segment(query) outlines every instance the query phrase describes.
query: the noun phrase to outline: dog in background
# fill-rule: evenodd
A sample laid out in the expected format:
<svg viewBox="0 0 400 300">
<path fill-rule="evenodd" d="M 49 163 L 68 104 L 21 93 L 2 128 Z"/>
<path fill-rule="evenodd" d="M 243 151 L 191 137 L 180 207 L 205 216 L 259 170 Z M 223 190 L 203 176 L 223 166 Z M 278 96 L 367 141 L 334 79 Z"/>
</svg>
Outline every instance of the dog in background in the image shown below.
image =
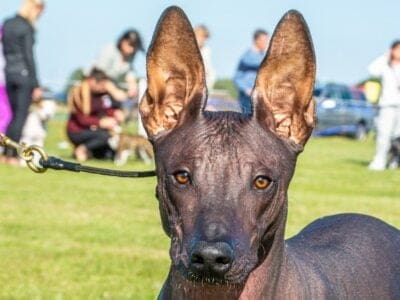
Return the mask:
<svg viewBox="0 0 400 300">
<path fill-rule="evenodd" d="M 55 115 L 57 106 L 53 100 L 42 100 L 31 105 L 31 109 L 23 128 L 22 134 L 21 141 L 27 145 L 36 145 L 42 147 L 44 146 L 45 139 L 47 135 L 47 125 L 49 120 Z"/>
<path fill-rule="evenodd" d="M 150 142 L 144 137 L 140 135 L 136 135 L 127 133 L 120 133 L 113 137 L 116 138 L 114 142 L 116 145 L 115 150 L 115 154 L 114 163 L 119 166 L 126 164 L 128 158 L 134 155 L 143 161 L 147 164 L 151 164 L 154 158 L 153 148 Z"/>
<path fill-rule="evenodd" d="M 391 147 L 389 151 L 389 158 L 388 165 L 389 169 L 394 169 L 399 168 L 400 164 L 400 137 L 398 137 L 393 140 L 392 139 Z"/>
</svg>

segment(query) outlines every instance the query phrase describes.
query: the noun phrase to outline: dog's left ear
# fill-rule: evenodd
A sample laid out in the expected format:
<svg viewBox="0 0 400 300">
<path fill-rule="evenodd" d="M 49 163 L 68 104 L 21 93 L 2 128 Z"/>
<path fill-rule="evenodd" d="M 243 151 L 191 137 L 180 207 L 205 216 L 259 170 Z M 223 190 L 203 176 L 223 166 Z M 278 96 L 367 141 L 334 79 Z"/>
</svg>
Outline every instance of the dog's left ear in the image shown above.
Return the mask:
<svg viewBox="0 0 400 300">
<path fill-rule="evenodd" d="M 292 10 L 285 14 L 279 23 L 273 35 L 267 54 L 260 67 L 252 96 L 253 102 L 254 117 L 263 125 L 268 127 L 281 137 L 289 139 L 301 147 L 305 144 L 312 132 L 315 122 L 315 105 L 312 97 L 316 67 L 314 51 L 308 28 L 301 14 Z"/>
<path fill-rule="evenodd" d="M 166 9 L 160 18 L 154 34 L 153 39 L 147 54 L 147 69 L 148 87 L 140 105 L 140 111 L 143 122 L 150 139 L 154 139 L 174 129 L 186 121 L 195 119 L 204 107 L 207 93 L 205 82 L 205 75 L 203 63 L 191 25 L 185 14 L 180 8 L 174 6 Z"/>
</svg>

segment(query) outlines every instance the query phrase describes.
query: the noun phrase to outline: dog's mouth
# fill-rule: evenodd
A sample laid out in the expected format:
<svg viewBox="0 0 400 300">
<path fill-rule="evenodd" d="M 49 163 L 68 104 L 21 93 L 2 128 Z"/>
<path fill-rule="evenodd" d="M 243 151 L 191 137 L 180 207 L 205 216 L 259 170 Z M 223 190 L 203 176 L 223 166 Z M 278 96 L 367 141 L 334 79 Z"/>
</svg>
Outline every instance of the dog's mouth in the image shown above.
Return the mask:
<svg viewBox="0 0 400 300">
<path fill-rule="evenodd" d="M 211 285 L 240 285 L 244 283 L 250 273 L 251 269 L 249 264 L 233 264 L 229 271 L 222 275 L 218 273 L 211 270 L 206 270 L 200 271 L 190 265 L 186 266 L 181 262 L 179 265 L 178 269 L 182 276 L 191 282 L 204 284 Z"/>
<path fill-rule="evenodd" d="M 188 271 L 186 276 L 185 277 L 190 281 L 204 284 L 215 285 L 224 285 L 231 284 L 233 283 L 229 280 L 225 278 L 221 278 L 212 274 L 202 274 L 197 272 L 189 271 Z"/>
</svg>

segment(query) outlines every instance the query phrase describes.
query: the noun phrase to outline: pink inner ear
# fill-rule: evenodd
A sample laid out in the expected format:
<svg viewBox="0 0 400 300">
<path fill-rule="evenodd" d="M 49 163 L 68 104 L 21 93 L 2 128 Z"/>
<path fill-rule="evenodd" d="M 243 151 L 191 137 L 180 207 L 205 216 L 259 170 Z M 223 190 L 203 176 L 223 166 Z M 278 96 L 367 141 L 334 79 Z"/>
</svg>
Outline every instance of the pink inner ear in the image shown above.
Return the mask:
<svg viewBox="0 0 400 300">
<path fill-rule="evenodd" d="M 157 26 L 147 57 L 148 90 L 147 97 L 149 98 L 140 105 L 140 110 L 143 116 L 143 123 L 149 136 L 153 136 L 157 134 L 171 130 L 180 125 L 181 120 L 185 119 L 191 102 L 198 100 L 193 95 L 202 92 L 205 85 L 204 67 L 194 34 L 189 21 L 183 11 L 176 7 L 171 7 L 164 12 L 161 17 Z M 198 105 L 199 111 L 203 105 Z"/>
<path fill-rule="evenodd" d="M 255 111 L 255 115 L 262 113 L 263 117 L 256 117 L 261 122 L 268 123 L 268 127 L 274 131 L 280 136 L 291 140 L 300 145 L 304 145 L 312 131 L 314 123 L 313 111 L 311 114 L 310 105 L 315 76 L 315 59 L 313 47 L 306 23 L 302 17 L 298 12 L 289 12 L 280 21 L 273 35 L 266 59 L 262 63 L 258 73 L 255 88 L 262 97 L 258 96 L 258 110 L 263 106 L 262 110 L 268 110 L 273 116 L 274 122 L 270 122 L 264 115 L 269 115 L 261 111 Z"/>
<path fill-rule="evenodd" d="M 289 139 L 291 132 L 290 133 L 292 123 L 293 111 L 295 108 L 296 93 L 293 86 L 286 86 L 285 85 L 277 87 L 272 91 L 272 101 L 271 106 L 275 121 L 275 129 L 278 134 Z"/>
</svg>

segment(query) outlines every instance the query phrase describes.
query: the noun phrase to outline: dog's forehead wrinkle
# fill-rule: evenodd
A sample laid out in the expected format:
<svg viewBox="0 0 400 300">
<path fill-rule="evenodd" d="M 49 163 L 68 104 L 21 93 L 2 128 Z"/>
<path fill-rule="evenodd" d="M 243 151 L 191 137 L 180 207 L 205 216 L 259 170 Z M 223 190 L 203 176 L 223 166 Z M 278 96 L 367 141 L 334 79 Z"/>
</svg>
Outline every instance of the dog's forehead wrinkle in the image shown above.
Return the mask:
<svg viewBox="0 0 400 300">
<path fill-rule="evenodd" d="M 210 174 L 212 170 L 216 170 L 215 177 L 224 172 L 235 174 L 240 179 L 244 169 L 256 169 L 262 167 L 273 170 L 278 169 L 280 164 L 287 165 L 288 161 L 283 161 L 283 157 L 288 158 L 288 149 L 283 141 L 271 132 L 267 132 L 262 128 L 244 118 L 239 117 L 235 114 L 227 114 L 210 114 L 205 119 L 200 122 L 195 122 L 186 128 L 184 128 L 166 140 L 167 144 L 162 155 L 167 164 L 188 164 L 197 169 L 199 168 L 203 169 L 205 174 Z M 263 152 L 262 156 L 258 155 Z"/>
</svg>

